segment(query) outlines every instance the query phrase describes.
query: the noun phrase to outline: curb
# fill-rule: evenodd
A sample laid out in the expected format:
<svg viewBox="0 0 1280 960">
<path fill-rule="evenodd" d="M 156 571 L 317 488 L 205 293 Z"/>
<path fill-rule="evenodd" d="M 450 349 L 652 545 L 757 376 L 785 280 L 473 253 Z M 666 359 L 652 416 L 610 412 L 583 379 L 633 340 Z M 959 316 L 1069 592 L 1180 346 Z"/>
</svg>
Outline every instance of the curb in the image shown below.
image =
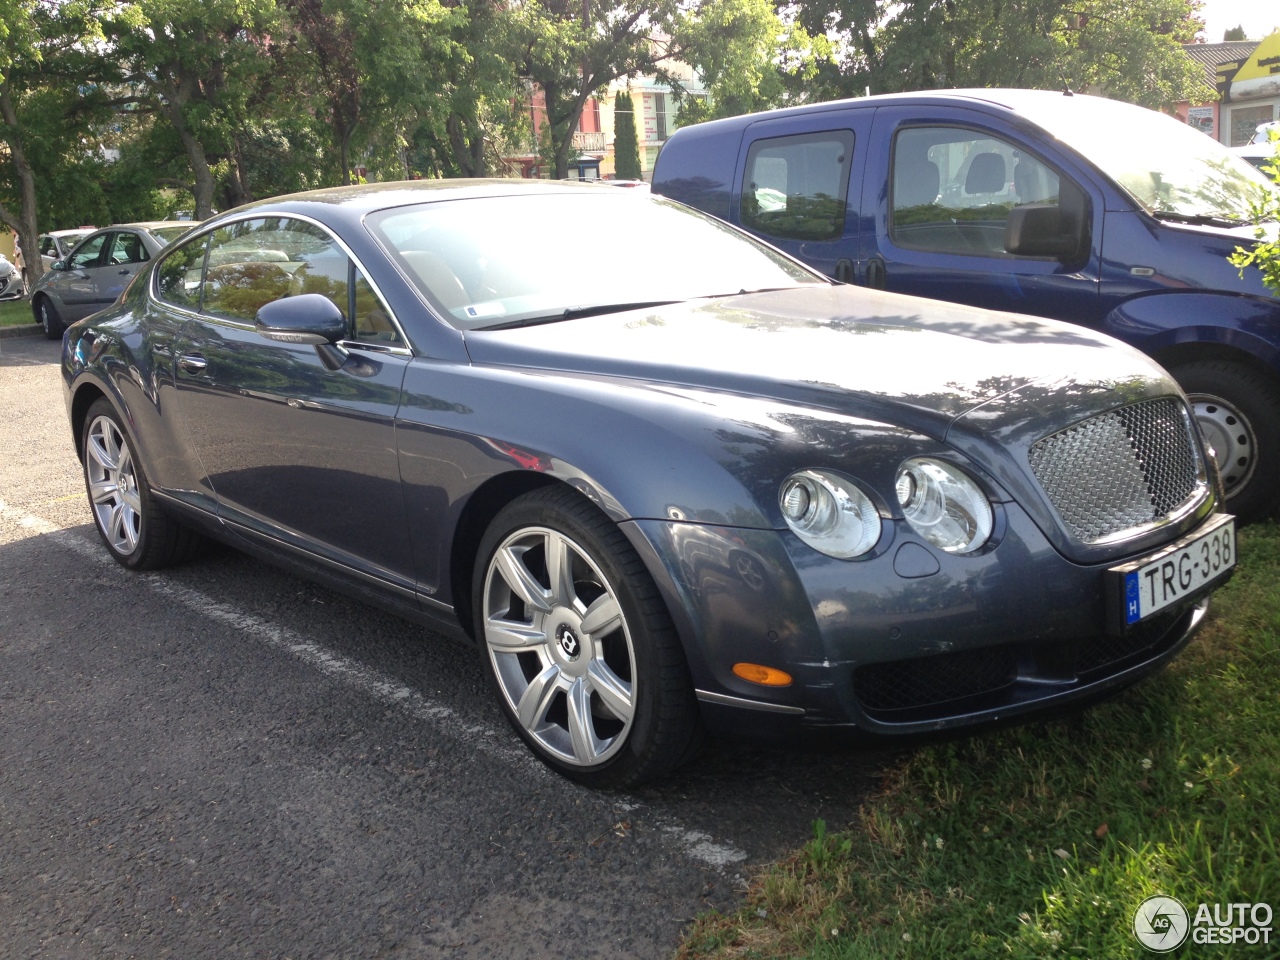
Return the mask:
<svg viewBox="0 0 1280 960">
<path fill-rule="evenodd" d="M 0 327 L 0 339 L 14 338 L 18 337 L 27 336 L 43 335 L 44 331 L 42 325 L 35 323 L 30 324 Z"/>
</svg>

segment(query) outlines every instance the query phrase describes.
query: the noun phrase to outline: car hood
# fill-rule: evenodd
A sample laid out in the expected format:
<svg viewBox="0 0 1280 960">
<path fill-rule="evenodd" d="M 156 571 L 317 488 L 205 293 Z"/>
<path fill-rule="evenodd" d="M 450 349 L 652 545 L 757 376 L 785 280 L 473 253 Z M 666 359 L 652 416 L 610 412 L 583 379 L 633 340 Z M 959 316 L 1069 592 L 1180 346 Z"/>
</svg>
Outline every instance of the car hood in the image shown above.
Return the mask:
<svg viewBox="0 0 1280 960">
<path fill-rule="evenodd" d="M 982 406 L 989 429 L 1005 428 L 1030 416 L 1043 422 L 1045 399 L 1020 397 L 1018 392 L 1038 382 L 1052 383 L 1063 403 L 1054 416 L 1063 426 L 1095 410 L 1101 402 L 1113 406 L 1116 385 L 1164 378 L 1161 370 L 1137 352 L 1108 337 L 1064 323 L 845 286 L 824 285 L 711 299 L 506 330 L 466 332 L 472 362 L 707 388 L 892 423 L 943 440 L 952 421 Z"/>
</svg>

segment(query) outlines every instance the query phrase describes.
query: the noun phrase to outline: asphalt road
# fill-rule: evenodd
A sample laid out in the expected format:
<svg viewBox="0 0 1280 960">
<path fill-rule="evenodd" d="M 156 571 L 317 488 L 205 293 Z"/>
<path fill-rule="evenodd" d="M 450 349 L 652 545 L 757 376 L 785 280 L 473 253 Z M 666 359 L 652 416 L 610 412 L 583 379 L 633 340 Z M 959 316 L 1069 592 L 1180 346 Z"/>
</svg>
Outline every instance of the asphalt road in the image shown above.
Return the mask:
<svg viewBox="0 0 1280 960">
<path fill-rule="evenodd" d="M 0 958 L 109 958 L 657 957 L 670 955 L 690 917 L 734 905 L 752 864 L 777 858 L 807 840 L 815 817 L 843 826 L 866 795 L 882 757 L 852 752 L 798 753 L 713 743 L 690 769 L 667 783 L 628 794 L 589 792 L 550 773 L 524 750 L 485 689 L 476 652 L 229 550 L 161 574 L 131 574 L 110 560 L 92 525 L 61 395 L 57 343 L 26 337 L 0 340 L 0 906 Z"/>
</svg>

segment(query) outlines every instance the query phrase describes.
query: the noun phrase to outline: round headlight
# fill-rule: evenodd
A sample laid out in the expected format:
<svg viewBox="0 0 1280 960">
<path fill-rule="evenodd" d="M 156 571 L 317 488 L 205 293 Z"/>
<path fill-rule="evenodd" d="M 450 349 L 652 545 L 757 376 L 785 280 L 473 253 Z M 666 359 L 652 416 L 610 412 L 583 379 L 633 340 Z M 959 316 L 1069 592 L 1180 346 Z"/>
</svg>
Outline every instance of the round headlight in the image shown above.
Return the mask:
<svg viewBox="0 0 1280 960">
<path fill-rule="evenodd" d="M 929 458 L 913 458 L 903 463 L 897 474 L 895 490 L 906 520 L 919 535 L 946 552 L 963 554 L 977 550 L 988 540 L 992 529 L 993 515 L 990 503 L 977 484 L 958 468 L 946 462 Z"/>
<path fill-rule="evenodd" d="M 779 494 L 779 503 L 784 519 L 792 531 L 805 543 L 824 554 L 841 559 L 853 558 L 868 552 L 880 538 L 881 519 L 872 502 L 856 485 L 845 479 L 825 472 L 806 470 L 791 475 L 783 482 Z"/>
</svg>

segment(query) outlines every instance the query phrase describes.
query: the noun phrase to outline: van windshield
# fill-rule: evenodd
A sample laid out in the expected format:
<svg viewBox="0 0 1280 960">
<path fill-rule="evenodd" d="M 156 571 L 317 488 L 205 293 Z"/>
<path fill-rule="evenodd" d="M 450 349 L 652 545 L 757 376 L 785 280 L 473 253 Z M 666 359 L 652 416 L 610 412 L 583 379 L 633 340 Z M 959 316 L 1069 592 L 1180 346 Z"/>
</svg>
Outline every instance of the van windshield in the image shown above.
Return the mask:
<svg viewBox="0 0 1280 960">
<path fill-rule="evenodd" d="M 1094 163 L 1150 214 L 1195 221 L 1251 222 L 1250 203 L 1259 201 L 1271 185 L 1269 180 L 1258 170 L 1208 136 L 1171 117 L 1128 104 L 1097 98 L 1073 98 L 1089 100 L 1089 109 L 1071 109 L 1079 104 L 1064 104 L 1065 109 L 1048 111 L 1034 119 L 1054 135 Z"/>
</svg>

